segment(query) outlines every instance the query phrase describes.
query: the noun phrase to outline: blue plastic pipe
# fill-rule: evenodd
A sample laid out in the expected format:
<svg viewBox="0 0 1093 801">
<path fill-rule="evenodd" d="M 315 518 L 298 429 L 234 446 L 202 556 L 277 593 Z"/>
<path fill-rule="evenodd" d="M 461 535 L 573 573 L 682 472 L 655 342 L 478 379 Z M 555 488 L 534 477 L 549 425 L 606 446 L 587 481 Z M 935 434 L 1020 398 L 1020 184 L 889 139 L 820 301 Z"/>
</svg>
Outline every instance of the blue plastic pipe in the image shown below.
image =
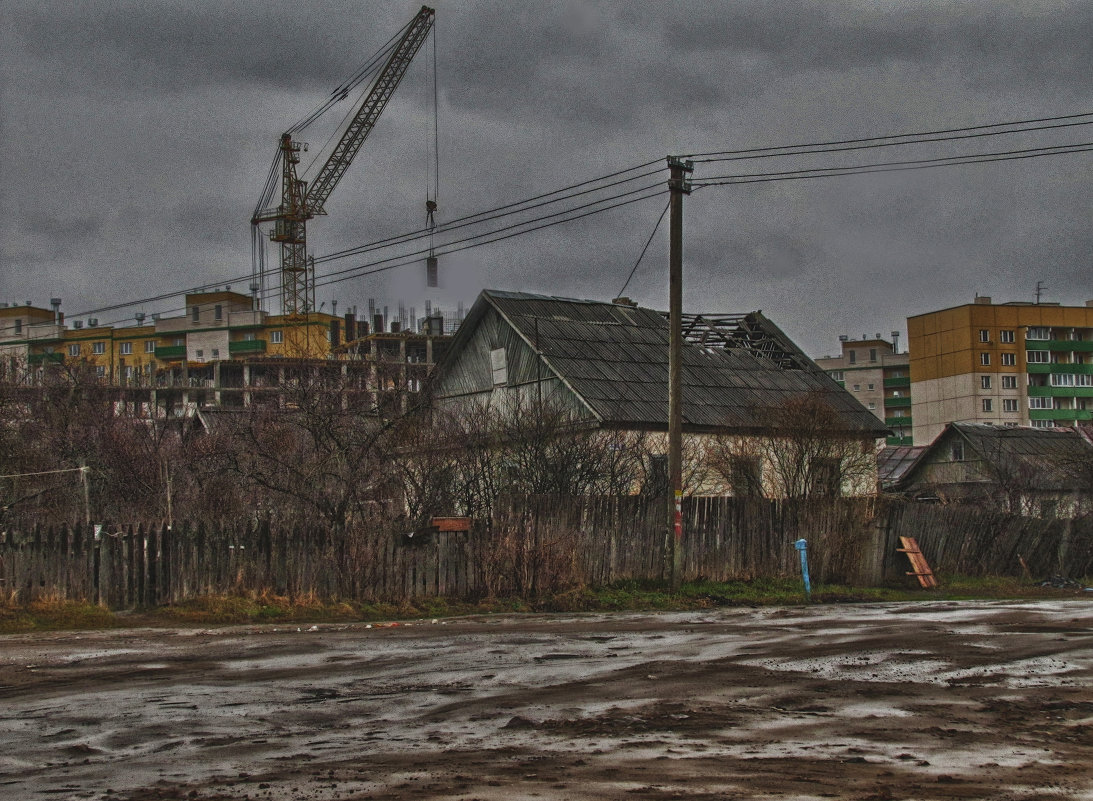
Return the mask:
<svg viewBox="0 0 1093 801">
<path fill-rule="evenodd" d="M 800 555 L 801 568 L 804 585 L 806 600 L 811 601 L 811 592 L 810 581 L 807 557 L 807 543 L 806 539 L 802 538 L 797 540 L 794 544 Z"/>
</svg>

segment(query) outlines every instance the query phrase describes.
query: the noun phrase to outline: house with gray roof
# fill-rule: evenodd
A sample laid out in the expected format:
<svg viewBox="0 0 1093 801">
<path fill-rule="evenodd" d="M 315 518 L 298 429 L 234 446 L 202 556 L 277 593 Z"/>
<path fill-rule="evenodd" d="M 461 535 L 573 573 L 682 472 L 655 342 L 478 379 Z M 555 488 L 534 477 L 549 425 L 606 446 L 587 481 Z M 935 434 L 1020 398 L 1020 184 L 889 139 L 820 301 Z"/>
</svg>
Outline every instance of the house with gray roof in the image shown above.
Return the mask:
<svg viewBox="0 0 1093 801">
<path fill-rule="evenodd" d="M 926 446 L 894 486 L 895 490 L 913 498 L 946 503 L 969 503 L 1009 513 L 1045 517 L 1071 517 L 1093 510 L 1093 441 L 1088 430 L 1075 427 L 1044 428 L 973 423 L 949 423 L 930 445 Z"/>
<path fill-rule="evenodd" d="M 433 374 L 431 388 L 434 407 L 443 411 L 464 408 L 469 404 L 499 409 L 517 400 L 524 404 L 545 399 L 570 407 L 573 420 L 607 430 L 667 432 L 669 327 L 666 313 L 633 305 L 492 290 L 483 290 Z M 758 311 L 745 314 L 684 314 L 684 343 L 682 360 L 683 430 L 689 436 L 729 435 L 743 437 L 770 433 L 773 413 L 792 398 L 819 397 L 835 412 L 834 436 L 859 440 L 869 449 L 888 432 L 882 423 L 822 370 L 769 319 Z"/>
</svg>

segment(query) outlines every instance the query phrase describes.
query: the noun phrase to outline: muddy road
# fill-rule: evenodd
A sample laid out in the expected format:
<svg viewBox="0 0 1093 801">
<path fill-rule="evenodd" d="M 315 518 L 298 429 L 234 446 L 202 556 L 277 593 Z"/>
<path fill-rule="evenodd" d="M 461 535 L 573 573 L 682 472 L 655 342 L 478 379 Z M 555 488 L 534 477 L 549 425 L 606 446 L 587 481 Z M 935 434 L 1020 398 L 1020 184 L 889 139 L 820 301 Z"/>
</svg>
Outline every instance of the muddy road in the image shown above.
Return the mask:
<svg viewBox="0 0 1093 801">
<path fill-rule="evenodd" d="M 354 625 L 240 627 L 208 630 L 140 630 L 22 635 L 0 637 L 0 799 L 26 799 L 468 799 L 1078 799 L 1093 799 L 1093 602 L 888 604 L 723 610 L 699 613 L 489 617 L 386 627 Z"/>
</svg>

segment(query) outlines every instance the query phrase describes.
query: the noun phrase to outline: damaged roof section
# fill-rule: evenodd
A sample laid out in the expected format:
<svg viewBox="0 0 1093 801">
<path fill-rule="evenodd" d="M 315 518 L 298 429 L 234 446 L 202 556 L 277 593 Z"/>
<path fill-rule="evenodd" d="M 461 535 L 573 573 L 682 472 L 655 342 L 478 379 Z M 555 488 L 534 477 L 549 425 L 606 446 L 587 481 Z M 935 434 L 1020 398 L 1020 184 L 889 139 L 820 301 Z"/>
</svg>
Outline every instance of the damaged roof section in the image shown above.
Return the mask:
<svg viewBox="0 0 1093 801">
<path fill-rule="evenodd" d="M 467 348 L 491 348 L 475 329 L 494 313 L 537 355 L 546 371 L 561 380 L 605 426 L 665 430 L 667 423 L 669 328 L 665 313 L 648 308 L 486 289 L 479 298 L 437 371 L 436 398 L 460 394 L 450 376 L 484 362 L 481 358 L 464 358 Z M 883 424 L 817 366 L 770 320 L 760 313 L 686 316 L 682 366 L 684 427 L 690 430 L 762 431 L 770 427 L 770 413 L 791 398 L 819 392 L 839 415 L 842 433 L 882 437 L 887 431 Z M 483 382 L 470 379 L 462 383 L 482 388 Z"/>
</svg>

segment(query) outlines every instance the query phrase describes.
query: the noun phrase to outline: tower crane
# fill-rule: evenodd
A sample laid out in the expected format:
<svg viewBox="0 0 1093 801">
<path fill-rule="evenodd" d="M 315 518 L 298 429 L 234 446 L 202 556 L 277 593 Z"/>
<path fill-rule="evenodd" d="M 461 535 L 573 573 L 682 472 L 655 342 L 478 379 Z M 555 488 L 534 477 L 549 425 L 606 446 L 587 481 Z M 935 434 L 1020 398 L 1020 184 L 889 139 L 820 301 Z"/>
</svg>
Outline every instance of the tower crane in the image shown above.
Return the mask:
<svg viewBox="0 0 1093 801">
<path fill-rule="evenodd" d="M 271 240 L 280 243 L 280 288 L 283 313 L 290 318 L 300 318 L 308 309 L 310 261 L 307 252 L 307 221 L 318 215 L 326 215 L 325 204 L 360 149 L 432 28 L 435 14 L 434 9 L 424 6 L 405 28 L 367 94 L 363 97 L 339 140 L 310 183 L 296 174 L 301 151 L 308 147 L 292 137 L 306 122 L 281 135 L 278 154 L 281 182 L 281 203 L 275 207 L 261 208 L 272 199 L 276 171 L 271 169 L 266 193 L 252 217 L 252 227 L 272 221 Z M 339 87 L 326 107 L 347 96 L 349 90 Z"/>
</svg>

